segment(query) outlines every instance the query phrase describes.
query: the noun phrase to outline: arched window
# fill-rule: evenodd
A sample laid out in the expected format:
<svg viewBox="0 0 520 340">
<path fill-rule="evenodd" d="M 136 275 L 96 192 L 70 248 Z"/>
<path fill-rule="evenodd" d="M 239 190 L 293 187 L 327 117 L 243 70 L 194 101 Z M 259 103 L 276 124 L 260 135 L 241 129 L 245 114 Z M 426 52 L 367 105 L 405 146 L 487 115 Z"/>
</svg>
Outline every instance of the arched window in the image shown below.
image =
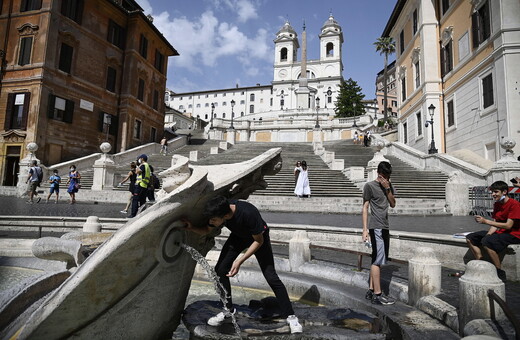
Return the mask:
<svg viewBox="0 0 520 340">
<path fill-rule="evenodd" d="M 222 115 L 222 118 L 225 118 L 226 116 L 226 114 L 224 112 Z"/>
<path fill-rule="evenodd" d="M 250 113 L 254 113 L 254 105 L 250 105 L 250 111 L 249 109 Z"/>
<path fill-rule="evenodd" d="M 253 93 L 251 94 L 250 95 L 250 101 L 253 102 L 255 101 L 255 94 Z"/>
<path fill-rule="evenodd" d="M 241 116 L 244 116 L 244 112 L 241 112 Z"/>
<path fill-rule="evenodd" d="M 208 114 L 205 114 L 205 118 L 207 121 L 208 117 Z"/>
<path fill-rule="evenodd" d="M 327 43 L 326 48 L 326 55 L 327 57 L 331 57 L 334 56 L 334 44 L 332 42 L 328 42 L 330 43 Z"/>
<path fill-rule="evenodd" d="M 179 110 L 183 110 L 184 108 L 183 104 L 182 106 L 181 104 L 179 107 Z"/>
<path fill-rule="evenodd" d="M 280 52 L 280 61 L 287 61 L 287 57 L 288 51 L 286 47 L 283 47 Z"/>
</svg>

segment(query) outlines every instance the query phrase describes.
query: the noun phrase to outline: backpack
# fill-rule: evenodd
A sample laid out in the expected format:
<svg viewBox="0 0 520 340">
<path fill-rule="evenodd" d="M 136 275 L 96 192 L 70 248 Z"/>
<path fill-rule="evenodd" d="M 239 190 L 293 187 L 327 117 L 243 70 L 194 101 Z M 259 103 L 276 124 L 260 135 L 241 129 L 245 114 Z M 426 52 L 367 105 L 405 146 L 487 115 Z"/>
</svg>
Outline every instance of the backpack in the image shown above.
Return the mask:
<svg viewBox="0 0 520 340">
<path fill-rule="evenodd" d="M 152 172 L 150 178 L 150 182 L 149 186 L 152 187 L 152 185 L 154 189 L 160 189 L 160 181 L 158 177 L 153 173 Z"/>
<path fill-rule="evenodd" d="M 37 166 L 33 167 L 34 170 L 37 174 L 37 185 L 40 186 L 40 185 L 43 180 L 43 171 L 40 166 Z"/>
</svg>

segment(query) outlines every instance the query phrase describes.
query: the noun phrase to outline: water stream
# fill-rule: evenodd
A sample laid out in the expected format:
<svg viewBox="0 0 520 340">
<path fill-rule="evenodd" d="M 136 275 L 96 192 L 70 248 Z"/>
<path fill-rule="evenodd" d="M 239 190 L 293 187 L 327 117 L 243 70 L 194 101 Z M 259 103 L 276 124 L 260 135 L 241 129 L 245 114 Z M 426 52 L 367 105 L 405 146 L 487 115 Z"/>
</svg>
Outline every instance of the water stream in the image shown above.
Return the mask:
<svg viewBox="0 0 520 340">
<path fill-rule="evenodd" d="M 239 338 L 242 339 L 241 332 L 240 328 L 237 322 L 234 314 L 231 314 L 229 310 L 226 306 L 227 304 L 228 294 L 226 290 L 220 282 L 219 278 L 214 269 L 200 253 L 195 249 L 183 243 L 180 243 L 180 246 L 188 252 L 194 260 L 202 266 L 211 282 L 213 282 L 215 290 L 219 298 L 223 305 L 224 312 L 231 315 L 231 319 L 236 333 Z"/>
</svg>

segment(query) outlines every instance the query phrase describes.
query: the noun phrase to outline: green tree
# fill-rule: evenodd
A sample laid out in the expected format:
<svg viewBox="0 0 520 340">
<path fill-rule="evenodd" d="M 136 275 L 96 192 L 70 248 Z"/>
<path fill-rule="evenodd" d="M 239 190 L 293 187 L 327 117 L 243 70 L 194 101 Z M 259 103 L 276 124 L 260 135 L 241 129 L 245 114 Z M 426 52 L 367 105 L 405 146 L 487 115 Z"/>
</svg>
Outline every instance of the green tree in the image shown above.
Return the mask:
<svg viewBox="0 0 520 340">
<path fill-rule="evenodd" d="M 342 80 L 339 88 L 340 88 L 336 103 L 335 112 L 337 117 L 351 117 L 361 115 L 365 113 L 365 109 L 362 102 L 365 96 L 362 92 L 361 87 L 357 84 L 358 83 L 350 78 L 347 80 Z"/>
<path fill-rule="evenodd" d="M 387 84 L 388 78 L 387 73 L 388 59 L 388 55 L 395 53 L 395 42 L 392 37 L 379 37 L 374 44 L 376 48 L 376 51 L 383 55 L 384 53 L 384 62 L 383 87 L 384 97 L 383 101 L 384 115 L 384 121 L 387 121 L 388 117 L 388 91 Z"/>
</svg>

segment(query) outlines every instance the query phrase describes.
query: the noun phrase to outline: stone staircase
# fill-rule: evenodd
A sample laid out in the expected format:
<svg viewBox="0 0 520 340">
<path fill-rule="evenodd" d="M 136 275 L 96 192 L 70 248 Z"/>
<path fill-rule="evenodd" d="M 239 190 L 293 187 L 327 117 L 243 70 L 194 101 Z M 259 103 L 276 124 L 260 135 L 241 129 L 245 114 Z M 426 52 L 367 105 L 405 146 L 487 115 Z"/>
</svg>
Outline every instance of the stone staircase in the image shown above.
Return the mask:
<svg viewBox="0 0 520 340">
<path fill-rule="evenodd" d="M 384 157 L 389 160 L 392 165 L 393 171 L 391 180 L 396 190 L 396 197 L 403 198 L 422 199 L 445 200 L 445 186 L 448 179 L 447 175 L 439 171 L 429 170 L 419 170 L 408 164 L 396 157 L 388 155 Z M 344 167 L 361 166 L 366 168 L 367 164 L 372 158 L 377 149 L 370 147 L 366 147 L 354 144 L 351 139 L 346 141 L 341 141 L 325 142 L 324 145 L 325 150 L 335 152 L 335 159 L 344 159 Z"/>
</svg>

